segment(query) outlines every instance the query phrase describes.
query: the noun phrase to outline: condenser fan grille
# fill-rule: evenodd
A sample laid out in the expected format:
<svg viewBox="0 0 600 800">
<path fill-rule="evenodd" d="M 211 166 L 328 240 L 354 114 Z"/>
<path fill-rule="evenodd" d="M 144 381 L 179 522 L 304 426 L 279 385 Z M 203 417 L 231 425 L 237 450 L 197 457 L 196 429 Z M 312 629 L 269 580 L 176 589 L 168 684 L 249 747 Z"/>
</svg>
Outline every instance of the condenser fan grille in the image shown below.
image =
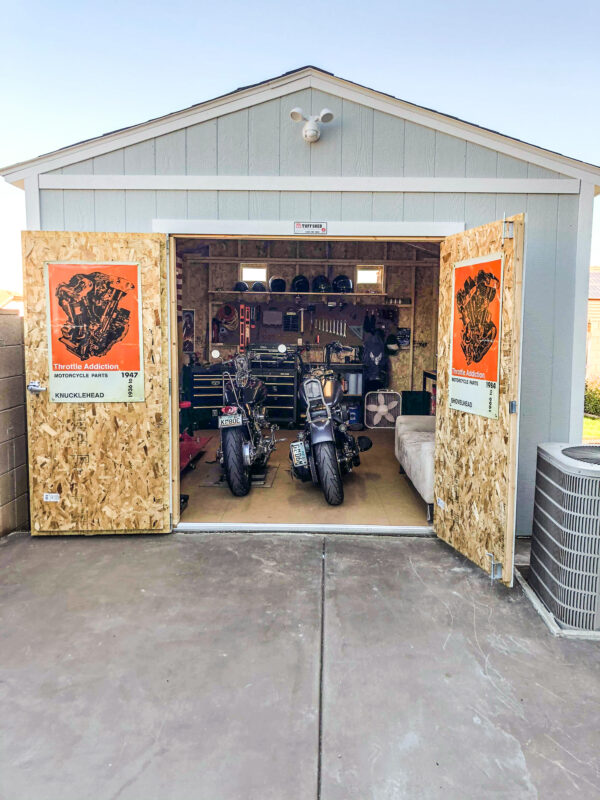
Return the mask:
<svg viewBox="0 0 600 800">
<path fill-rule="evenodd" d="M 399 415 L 401 410 L 399 393 L 390 391 L 374 391 L 366 394 L 365 399 L 365 424 L 367 428 L 394 428 L 396 419 Z"/>
<path fill-rule="evenodd" d="M 566 448 L 562 450 L 563 455 L 578 460 L 591 464 L 600 465 L 600 446 L 594 445 L 580 445 Z"/>
</svg>

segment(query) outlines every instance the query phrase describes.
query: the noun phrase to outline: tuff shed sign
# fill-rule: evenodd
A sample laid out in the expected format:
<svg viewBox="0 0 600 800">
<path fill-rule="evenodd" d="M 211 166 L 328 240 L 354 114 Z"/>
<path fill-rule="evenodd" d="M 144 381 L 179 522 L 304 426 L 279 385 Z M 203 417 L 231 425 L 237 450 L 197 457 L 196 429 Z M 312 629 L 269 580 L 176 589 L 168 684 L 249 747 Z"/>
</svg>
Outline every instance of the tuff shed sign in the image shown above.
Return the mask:
<svg viewBox="0 0 600 800">
<path fill-rule="evenodd" d="M 453 272 L 453 289 L 451 357 L 451 371 L 449 385 L 450 408 L 494 419 L 498 419 L 499 373 L 499 348 L 501 321 L 502 298 L 503 256 L 499 253 L 488 256 L 456 263 Z"/>
<path fill-rule="evenodd" d="M 104 263 L 98 264 L 47 262 L 44 269 L 47 295 L 49 359 L 49 393 L 51 402 L 142 402 L 144 398 L 144 382 L 142 348 L 140 269 L 137 263 Z"/>
<path fill-rule="evenodd" d="M 327 235 L 327 222 L 294 222 L 294 234 L 299 235 Z"/>
</svg>

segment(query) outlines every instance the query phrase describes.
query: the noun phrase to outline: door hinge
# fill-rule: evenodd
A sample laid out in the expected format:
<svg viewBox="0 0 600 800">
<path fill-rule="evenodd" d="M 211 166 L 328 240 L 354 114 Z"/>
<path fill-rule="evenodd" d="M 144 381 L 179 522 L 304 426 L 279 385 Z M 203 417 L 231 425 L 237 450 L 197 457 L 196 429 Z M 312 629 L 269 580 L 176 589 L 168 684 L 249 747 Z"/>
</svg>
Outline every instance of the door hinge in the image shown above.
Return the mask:
<svg viewBox="0 0 600 800">
<path fill-rule="evenodd" d="M 509 414 L 516 414 L 517 412 L 517 401 L 513 400 L 509 402 Z"/>
<path fill-rule="evenodd" d="M 495 555 L 491 552 L 486 552 L 486 554 L 489 558 L 491 563 L 490 566 L 490 579 L 492 582 L 496 580 L 500 580 L 502 577 L 502 563 L 495 560 Z"/>
<path fill-rule="evenodd" d="M 514 239 L 514 222 L 510 221 L 503 220 L 502 239 L 502 243 L 506 239 Z"/>
</svg>

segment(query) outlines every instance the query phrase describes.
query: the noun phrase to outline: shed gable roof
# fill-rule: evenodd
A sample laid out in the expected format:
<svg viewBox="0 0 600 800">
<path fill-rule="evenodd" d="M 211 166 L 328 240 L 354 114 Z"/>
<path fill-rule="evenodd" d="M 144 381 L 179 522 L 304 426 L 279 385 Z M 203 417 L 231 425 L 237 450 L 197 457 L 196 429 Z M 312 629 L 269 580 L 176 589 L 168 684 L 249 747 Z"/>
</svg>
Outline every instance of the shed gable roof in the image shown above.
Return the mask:
<svg viewBox="0 0 600 800">
<path fill-rule="evenodd" d="M 306 66 L 256 84 L 236 89 L 232 92 L 176 112 L 125 128 L 116 130 L 1 169 L 0 173 L 7 181 L 20 185 L 26 176 L 56 169 L 133 144 L 177 130 L 310 87 L 323 91 L 448 134 L 516 157 L 565 174 L 597 183 L 600 176 L 600 167 L 553 152 L 446 114 L 407 102 L 386 94 L 335 76 L 331 73 L 313 66 Z"/>
</svg>

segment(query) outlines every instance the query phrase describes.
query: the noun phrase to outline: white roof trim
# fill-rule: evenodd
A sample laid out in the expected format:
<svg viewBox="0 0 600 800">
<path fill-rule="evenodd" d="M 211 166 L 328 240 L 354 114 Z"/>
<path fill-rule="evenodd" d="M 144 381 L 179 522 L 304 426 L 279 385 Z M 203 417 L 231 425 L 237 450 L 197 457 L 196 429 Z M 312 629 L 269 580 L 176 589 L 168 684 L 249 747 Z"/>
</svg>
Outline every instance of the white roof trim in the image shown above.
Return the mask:
<svg viewBox="0 0 600 800">
<path fill-rule="evenodd" d="M 462 139 L 576 178 L 597 184 L 600 177 L 600 168 L 541 148 L 416 105 L 392 97 L 309 67 L 168 115 L 68 147 L 33 159 L 0 169 L 0 174 L 9 182 L 16 183 L 31 175 L 53 170 L 186 127 L 281 97 L 306 88 L 314 88 Z"/>
<path fill-rule="evenodd" d="M 213 191 L 370 192 L 380 193 L 391 192 L 529 194 L 579 194 L 581 181 L 574 179 L 526 178 L 481 178 L 334 176 L 186 175 L 110 175 L 70 174 L 53 173 L 39 175 L 39 189 L 98 190 L 114 190 Z"/>
<path fill-rule="evenodd" d="M 156 233 L 165 233 L 175 235 L 195 234 L 200 235 L 264 236 L 290 237 L 294 235 L 294 220 L 276 220 L 184 219 L 155 218 L 152 222 L 152 231 Z M 465 223 L 456 221 L 375 222 L 369 221 L 336 221 L 328 220 L 327 225 L 327 234 L 323 235 L 323 239 L 339 237 L 352 238 L 364 236 L 426 238 L 442 239 L 465 230 Z"/>
</svg>

